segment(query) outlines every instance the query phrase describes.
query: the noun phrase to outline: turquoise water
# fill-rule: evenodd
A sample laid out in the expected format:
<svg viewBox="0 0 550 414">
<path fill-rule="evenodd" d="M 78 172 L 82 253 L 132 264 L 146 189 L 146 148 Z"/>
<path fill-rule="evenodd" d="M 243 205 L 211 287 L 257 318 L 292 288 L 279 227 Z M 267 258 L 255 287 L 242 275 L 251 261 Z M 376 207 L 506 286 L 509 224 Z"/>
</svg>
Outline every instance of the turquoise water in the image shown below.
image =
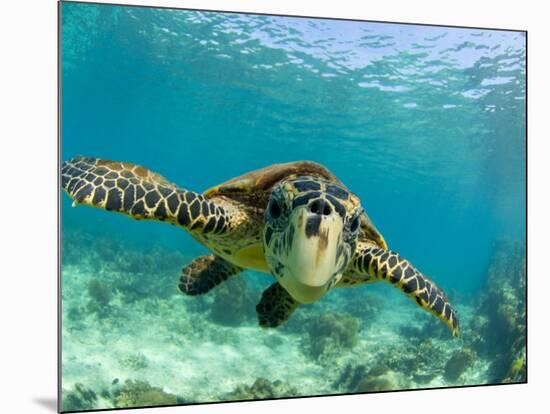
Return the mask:
<svg viewBox="0 0 550 414">
<path fill-rule="evenodd" d="M 465 315 L 474 314 L 487 288 L 488 272 L 503 241 L 524 250 L 526 227 L 525 34 L 519 32 L 233 14 L 62 3 L 62 160 L 81 155 L 139 163 L 183 187 L 199 192 L 242 173 L 276 163 L 305 159 L 324 164 L 361 198 L 364 207 L 392 249 L 401 253 L 454 297 L 455 306 Z M 71 309 L 73 289 L 88 300 L 85 279 L 93 276 L 108 284 L 111 279 L 108 266 L 90 276 L 90 261 L 96 266 L 116 260 L 102 252 L 79 262 L 106 240 L 122 252 L 181 254 L 180 267 L 207 250 L 178 228 L 151 222 L 138 222 L 93 208 L 70 208 L 71 200 L 63 194 L 62 205 L 64 303 Z M 361 298 L 367 288 L 392 304 L 401 293 L 375 286 L 330 294 L 312 312 Z M 97 359 L 105 350 L 72 346 L 73 336 L 87 336 L 100 318 L 89 316 L 88 328 L 63 332 L 67 357 Z M 207 313 L 209 299 L 181 299 L 176 290 L 178 267 L 174 264 L 175 274 L 148 275 L 175 288 L 167 299 L 175 307 L 202 306 Z M 64 361 L 63 374 L 67 384 L 84 383 L 93 370 Z M 477 349 L 478 365 L 459 385 L 495 381 L 479 372 L 492 358 Z M 292 385 L 303 384 L 318 367 L 306 361 L 295 378 L 281 379 Z M 336 393 L 350 390 L 312 384 L 306 393 Z M 402 387 L 457 385 L 447 380 L 422 385 L 414 380 L 408 384 L 395 380 Z M 247 271 L 246 278 L 265 287 L 268 279 Z M 440 348 L 458 349 L 457 343 L 445 337 Z M 240 343 L 238 331 L 228 327 L 233 343 Z M 206 401 L 209 397 L 185 395 L 186 401 Z M 395 304 L 416 313 L 415 306 L 405 301 Z M 153 353 L 161 353 L 162 343 L 155 343 Z M 281 333 L 282 341 L 298 334 Z M 146 277 L 129 271 L 127 278 Z M 265 335 L 259 329 L 245 335 Z M 174 394 L 183 393 L 172 383 Z M 142 300 L 150 293 L 145 285 Z M 237 374 L 227 369 L 228 379 Z M 253 321 L 244 325 L 255 330 Z"/>
</svg>

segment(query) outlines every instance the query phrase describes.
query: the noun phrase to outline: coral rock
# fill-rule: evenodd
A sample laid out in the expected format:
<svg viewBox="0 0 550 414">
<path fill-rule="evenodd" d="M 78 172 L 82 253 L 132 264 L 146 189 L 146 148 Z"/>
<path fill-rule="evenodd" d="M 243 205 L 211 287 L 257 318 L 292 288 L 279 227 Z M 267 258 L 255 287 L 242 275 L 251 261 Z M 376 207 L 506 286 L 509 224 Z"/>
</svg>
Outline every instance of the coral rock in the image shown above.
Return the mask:
<svg viewBox="0 0 550 414">
<path fill-rule="evenodd" d="M 243 277 L 235 277 L 218 286 L 214 291 L 214 299 L 210 311 L 210 316 L 213 321 L 219 324 L 229 326 L 237 326 L 242 324 L 256 321 L 255 306 L 258 299 L 247 286 L 246 281 Z"/>
<path fill-rule="evenodd" d="M 330 314 L 322 315 L 307 322 L 308 324 L 306 335 L 303 342 L 305 352 L 309 356 L 318 361 L 332 358 L 342 351 L 352 349 L 356 344 L 358 339 L 359 321 L 358 319 L 350 315 L 339 313 L 332 313 Z"/>
<path fill-rule="evenodd" d="M 62 411 L 77 411 L 88 410 L 96 408 L 97 396 L 93 390 L 86 388 L 81 384 L 76 383 L 72 391 L 67 391 L 63 390 L 62 395 L 63 394 L 61 408 L 62 406 Z"/>
<path fill-rule="evenodd" d="M 264 378 L 257 378 L 252 386 L 242 385 L 237 386 L 232 392 L 226 394 L 225 399 L 230 400 L 250 400 L 286 397 L 299 395 L 296 389 L 278 380 L 271 382 Z"/>
<path fill-rule="evenodd" d="M 180 404 L 184 402 L 180 397 L 166 392 L 160 388 L 151 386 L 148 382 L 136 380 L 126 380 L 123 386 L 118 391 L 115 396 L 115 404 L 117 408 L 147 406 L 170 405 Z"/>
<path fill-rule="evenodd" d="M 358 392 L 375 392 L 391 390 L 395 389 L 394 385 L 388 378 L 382 377 L 374 377 L 366 378 L 360 381 L 355 391 Z"/>
<path fill-rule="evenodd" d="M 471 349 L 465 347 L 455 352 L 451 358 L 447 362 L 444 369 L 444 378 L 448 381 L 454 382 L 454 381 L 458 380 L 467 369 L 472 366 L 476 358 L 475 352 Z"/>
</svg>

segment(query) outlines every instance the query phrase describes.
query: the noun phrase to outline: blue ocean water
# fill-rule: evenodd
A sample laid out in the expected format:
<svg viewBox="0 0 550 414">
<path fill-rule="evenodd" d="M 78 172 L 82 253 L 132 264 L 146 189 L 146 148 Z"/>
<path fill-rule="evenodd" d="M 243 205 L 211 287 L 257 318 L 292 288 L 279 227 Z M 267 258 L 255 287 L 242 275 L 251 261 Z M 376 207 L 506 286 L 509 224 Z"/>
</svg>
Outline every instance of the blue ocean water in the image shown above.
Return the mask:
<svg viewBox="0 0 550 414">
<path fill-rule="evenodd" d="M 484 287 L 496 241 L 509 240 L 524 244 L 526 229 L 526 141 L 525 130 L 526 36 L 520 32 L 317 19 L 62 3 L 62 160 L 79 155 L 140 163 L 183 187 L 199 192 L 245 172 L 272 164 L 305 159 L 324 164 L 361 198 L 363 206 L 392 249 L 401 253 L 446 290 L 470 297 Z M 94 208 L 71 208 L 71 199 L 62 196 L 62 229 L 111 239 L 143 251 L 158 247 L 194 257 L 207 251 L 179 228 L 152 222 L 138 222 Z M 340 295 L 358 295 L 351 290 Z"/>
</svg>

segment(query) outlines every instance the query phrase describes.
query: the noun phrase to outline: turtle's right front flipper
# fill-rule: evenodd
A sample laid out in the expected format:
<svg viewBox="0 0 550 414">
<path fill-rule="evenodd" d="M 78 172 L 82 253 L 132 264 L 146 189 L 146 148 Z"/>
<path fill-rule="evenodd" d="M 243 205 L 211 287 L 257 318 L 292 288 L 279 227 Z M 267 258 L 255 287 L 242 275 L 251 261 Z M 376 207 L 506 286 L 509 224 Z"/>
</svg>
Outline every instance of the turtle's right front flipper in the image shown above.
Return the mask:
<svg viewBox="0 0 550 414">
<path fill-rule="evenodd" d="M 167 181 L 164 177 L 141 166 L 125 162 L 119 162 L 78 156 L 62 164 L 61 176 L 63 188 L 74 201 L 75 205 L 82 204 L 122 213 L 137 219 L 147 219 L 165 221 L 181 226 L 188 230 L 197 232 L 221 234 L 227 231 L 230 225 L 230 218 L 227 210 L 208 199 L 204 195 L 183 189 Z"/>
</svg>

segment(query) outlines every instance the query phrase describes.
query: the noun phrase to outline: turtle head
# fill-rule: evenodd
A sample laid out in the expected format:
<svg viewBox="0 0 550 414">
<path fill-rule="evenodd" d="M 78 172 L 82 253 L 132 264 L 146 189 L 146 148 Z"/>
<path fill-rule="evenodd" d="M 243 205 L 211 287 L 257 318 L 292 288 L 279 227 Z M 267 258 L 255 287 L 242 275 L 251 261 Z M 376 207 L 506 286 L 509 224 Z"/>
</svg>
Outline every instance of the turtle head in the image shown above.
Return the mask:
<svg viewBox="0 0 550 414">
<path fill-rule="evenodd" d="M 312 303 L 321 297 L 340 280 L 355 250 L 361 223 L 362 209 L 359 199 L 342 185 L 330 182 L 314 177 L 300 177 L 282 181 L 273 188 L 265 213 L 263 236 L 266 260 L 272 272 L 280 283 L 296 301 L 303 303 Z"/>
</svg>

